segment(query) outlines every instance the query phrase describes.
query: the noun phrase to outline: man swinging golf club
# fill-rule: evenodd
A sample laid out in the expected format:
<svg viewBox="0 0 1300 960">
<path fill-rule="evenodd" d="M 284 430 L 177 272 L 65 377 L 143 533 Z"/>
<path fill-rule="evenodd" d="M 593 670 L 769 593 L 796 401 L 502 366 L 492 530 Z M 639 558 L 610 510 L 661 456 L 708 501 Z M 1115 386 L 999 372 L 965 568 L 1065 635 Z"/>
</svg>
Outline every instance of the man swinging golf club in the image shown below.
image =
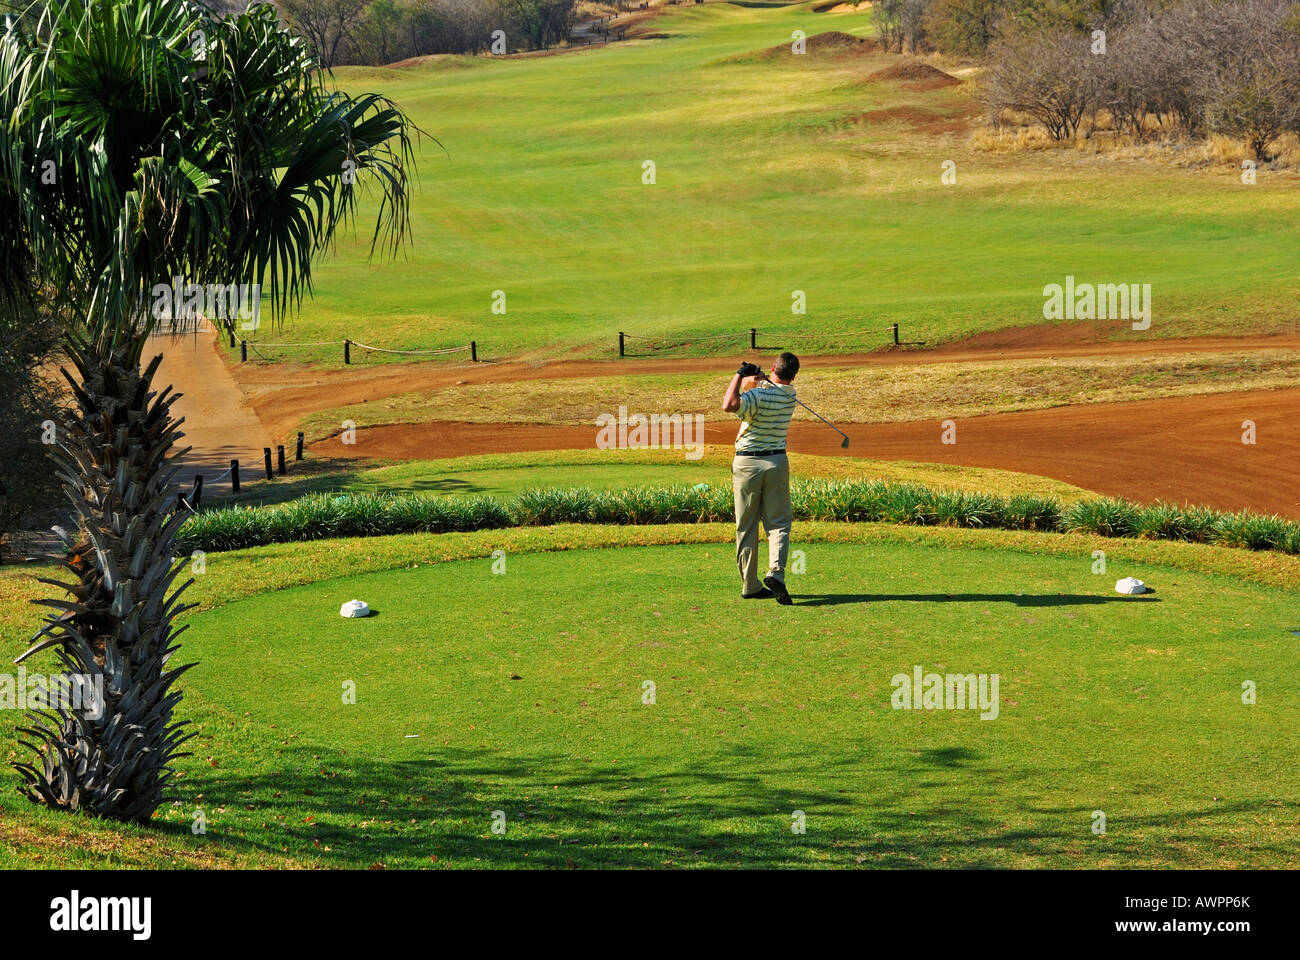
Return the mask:
<svg viewBox="0 0 1300 960">
<path fill-rule="evenodd" d="M 799 370 L 799 359 L 787 351 L 776 359 L 769 380 L 755 364 L 744 362 L 733 377 L 724 395 L 723 410 L 736 413 L 742 422 L 734 445 L 733 476 L 737 538 L 737 563 L 743 582 L 742 597 L 746 599 L 775 598 L 783 606 L 793 603 L 784 582 L 792 517 L 788 460 L 786 452 L 787 432 L 796 400 L 792 382 Z M 760 584 L 757 572 L 758 525 L 761 519 L 768 538 L 769 556 L 768 572 Z"/>
</svg>

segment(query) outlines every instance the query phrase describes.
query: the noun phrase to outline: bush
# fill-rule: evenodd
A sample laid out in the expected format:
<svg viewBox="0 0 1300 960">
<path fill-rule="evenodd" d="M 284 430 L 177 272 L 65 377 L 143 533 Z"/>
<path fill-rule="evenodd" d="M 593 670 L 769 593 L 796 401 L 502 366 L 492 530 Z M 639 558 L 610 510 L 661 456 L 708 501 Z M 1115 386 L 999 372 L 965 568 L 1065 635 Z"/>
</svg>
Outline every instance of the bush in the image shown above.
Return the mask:
<svg viewBox="0 0 1300 960">
<path fill-rule="evenodd" d="M 1052 531 L 1062 530 L 1062 505 L 1053 498 L 1019 495 L 1011 498 L 1002 505 L 997 526 L 1007 529 L 1019 530 Z"/>
<path fill-rule="evenodd" d="M 734 520 L 733 491 L 725 486 L 678 486 L 599 491 L 583 488 L 527 490 L 506 503 L 487 496 L 468 497 L 379 494 L 311 494 L 285 504 L 265 507 L 230 507 L 203 510 L 185 522 L 178 537 L 178 551 L 228 550 L 274 543 L 419 532 L 431 533 L 563 524 L 648 525 L 652 524 L 726 522 Z M 1300 554 L 1300 525 L 1277 516 L 1220 512 L 1202 507 L 1181 507 L 1160 503 L 1142 507 L 1117 498 L 1092 498 L 1065 507 L 1054 498 L 1019 495 L 1008 498 L 979 492 L 935 490 L 920 485 L 858 480 L 798 479 L 792 485 L 792 508 L 797 521 L 865 522 L 1058 532 L 1207 543 Z"/>
<path fill-rule="evenodd" d="M 1276 515 L 1256 515 L 1243 511 L 1236 513 L 1228 513 L 1221 516 L 1216 526 L 1216 542 L 1222 545 L 1257 550 L 1277 548 L 1287 537 L 1288 522 Z"/>
<path fill-rule="evenodd" d="M 1075 503 L 1065 511 L 1062 523 L 1063 529 L 1067 532 L 1086 533 L 1109 537 L 1130 537 L 1135 535 L 1138 528 L 1139 509 L 1125 500 L 1112 498 L 1099 498 Z"/>
<path fill-rule="evenodd" d="M 0 499 L 0 562 L 4 561 L 3 536 L 48 526 L 62 519 L 67 507 L 44 437 L 47 422 L 58 422 L 62 391 L 48 374 L 47 364 L 53 357 L 57 324 L 46 308 L 37 307 L 0 289 L 0 385 Z"/>
</svg>

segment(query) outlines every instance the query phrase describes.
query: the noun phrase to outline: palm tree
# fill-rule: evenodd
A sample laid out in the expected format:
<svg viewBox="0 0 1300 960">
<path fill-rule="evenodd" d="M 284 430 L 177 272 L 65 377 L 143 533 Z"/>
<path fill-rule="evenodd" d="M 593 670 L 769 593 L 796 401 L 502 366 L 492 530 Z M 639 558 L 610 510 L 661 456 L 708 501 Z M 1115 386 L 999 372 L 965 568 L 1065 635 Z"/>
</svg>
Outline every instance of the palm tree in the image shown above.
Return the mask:
<svg viewBox="0 0 1300 960">
<path fill-rule="evenodd" d="M 149 297 L 157 284 L 263 284 L 276 323 L 311 291 L 311 264 L 354 212 L 356 186 L 364 178 L 378 185 L 379 204 L 370 249 L 399 250 L 407 229 L 412 125 L 392 103 L 377 95 L 351 96 L 330 90 L 302 43 L 281 28 L 274 8 L 263 3 L 223 19 L 186 0 L 46 0 L 8 19 L 0 33 L 0 210 L 13 215 L 0 238 L 0 308 L 18 298 L 37 298 L 67 317 L 64 345 L 72 403 L 53 453 L 55 468 L 76 513 L 75 531 L 58 530 L 68 551 L 65 581 L 44 581 L 68 596 L 41 602 L 54 609 L 20 660 L 51 647 L 68 678 L 103 689 L 103 702 L 62 703 L 31 713 L 19 739 L 36 757 L 17 764 L 26 796 L 48 806 L 135 822 L 147 822 L 164 799 L 178 750 L 189 736 L 173 715 L 182 695 L 175 682 L 189 666 L 174 666 L 184 584 L 176 581 L 187 560 L 173 557 L 173 539 L 184 517 L 176 510 L 173 462 L 182 433 L 170 410 L 177 395 L 154 381 L 160 357 L 146 360 L 147 337 L 157 324 Z"/>
</svg>

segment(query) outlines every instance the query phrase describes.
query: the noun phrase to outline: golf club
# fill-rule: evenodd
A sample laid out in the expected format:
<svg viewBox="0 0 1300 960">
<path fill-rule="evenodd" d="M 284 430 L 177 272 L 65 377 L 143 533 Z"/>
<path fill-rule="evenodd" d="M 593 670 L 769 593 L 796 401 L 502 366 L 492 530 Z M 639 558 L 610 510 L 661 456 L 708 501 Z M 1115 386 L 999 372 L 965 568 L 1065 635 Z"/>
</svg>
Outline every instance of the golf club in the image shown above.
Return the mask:
<svg viewBox="0 0 1300 960">
<path fill-rule="evenodd" d="M 831 422 L 806 405 L 796 397 L 795 402 L 802 406 L 820 420 L 838 433 L 844 438 L 840 448 L 849 448 L 849 437 Z M 764 380 L 770 383 L 772 382 L 766 373 L 760 371 L 759 376 Z"/>
</svg>

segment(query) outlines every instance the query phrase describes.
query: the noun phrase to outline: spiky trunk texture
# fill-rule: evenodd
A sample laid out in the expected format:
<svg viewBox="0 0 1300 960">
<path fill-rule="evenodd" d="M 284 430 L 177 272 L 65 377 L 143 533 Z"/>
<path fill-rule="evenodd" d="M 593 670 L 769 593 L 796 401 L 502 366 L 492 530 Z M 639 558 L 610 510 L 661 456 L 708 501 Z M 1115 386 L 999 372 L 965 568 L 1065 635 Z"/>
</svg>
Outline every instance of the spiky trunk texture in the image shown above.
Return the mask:
<svg viewBox="0 0 1300 960">
<path fill-rule="evenodd" d="M 179 746 L 190 737 L 171 719 L 182 694 L 172 686 L 189 665 L 171 670 L 168 665 L 177 648 L 175 616 L 194 605 L 179 604 L 179 596 L 193 580 L 171 589 L 186 560 L 173 558 L 173 539 L 185 517 L 175 510 L 170 451 L 181 434 L 169 411 L 178 394 L 150 389 L 161 355 L 141 371 L 145 334 L 137 333 L 101 358 L 92 347 L 68 347 L 76 377 L 63 370 L 76 402 L 51 453 L 64 489 L 76 508 L 76 534 L 55 528 L 71 554 L 64 563 L 73 582 L 41 581 L 68 591 L 68 599 L 37 601 L 55 609 L 19 661 L 51 646 L 66 674 L 102 684 L 104 703 L 60 704 L 29 712 L 19 741 L 39 755 L 33 762 L 13 764 L 25 776 L 19 792 L 44 805 L 132 822 L 146 823 L 164 800 Z"/>
</svg>

